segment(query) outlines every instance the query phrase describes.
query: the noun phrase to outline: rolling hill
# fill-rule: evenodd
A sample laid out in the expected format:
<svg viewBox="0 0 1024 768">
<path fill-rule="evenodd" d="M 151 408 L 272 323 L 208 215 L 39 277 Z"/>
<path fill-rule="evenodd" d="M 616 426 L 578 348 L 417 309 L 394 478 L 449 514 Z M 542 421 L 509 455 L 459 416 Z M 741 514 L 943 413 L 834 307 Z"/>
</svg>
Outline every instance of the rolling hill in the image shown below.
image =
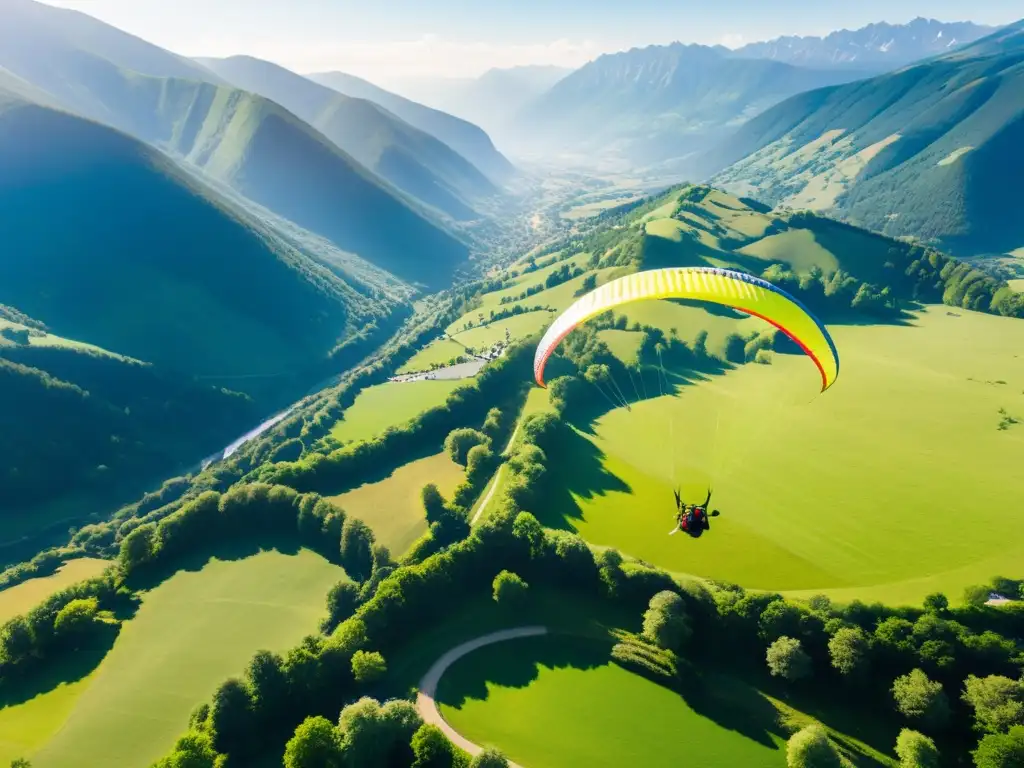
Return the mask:
<svg viewBox="0 0 1024 768">
<path fill-rule="evenodd" d="M 471 162 L 497 184 L 507 181 L 514 172 L 514 167 L 494 146 L 487 134 L 477 126 L 465 120 L 415 102 L 386 90 L 360 78 L 340 72 L 328 72 L 306 76 L 311 80 L 352 98 L 368 100 L 382 107 L 414 127 L 439 139 Z"/>
<path fill-rule="evenodd" d="M 689 156 L 707 146 L 711 140 L 787 97 L 812 88 L 853 79 L 854 72 L 803 69 L 779 62 L 733 58 L 727 48 L 677 44 L 655 46 L 602 56 L 564 78 L 521 111 L 515 122 L 526 144 L 545 151 L 584 153 L 598 151 L 626 159 L 631 164 L 649 164 Z"/>
<path fill-rule="evenodd" d="M 278 104 L 227 85 L 217 75 L 186 59 L 188 77 L 145 75 L 128 68 L 140 56 L 120 56 L 120 49 L 112 46 L 104 57 L 79 46 L 77 39 L 60 34 L 62 14 L 51 15 L 48 8 L 40 14 L 19 14 L 0 30 L 0 65 L 18 79 L 9 88 L 118 128 L 200 168 L 212 179 L 224 183 L 254 202 L 331 241 L 337 247 L 414 284 L 445 286 L 452 272 L 468 255 L 465 246 L 431 219 L 427 212 L 385 183 L 324 136 Z M 179 58 L 135 38 L 128 38 L 147 52 L 146 60 L 177 62 Z M 18 0 L 18 8 L 35 9 L 38 4 Z M 159 72 L 174 71 L 170 64 L 148 69 Z"/>
<path fill-rule="evenodd" d="M 201 59 L 202 63 L 236 86 L 261 95 L 281 105 L 316 129 L 362 164 L 419 201 L 457 220 L 470 220 L 480 217 L 476 207 L 499 192 L 494 184 L 468 160 L 439 139 L 410 125 L 379 105 L 363 99 L 354 99 L 269 62 L 245 56 L 237 56 L 226 59 Z"/>
<path fill-rule="evenodd" d="M 813 36 L 784 36 L 768 41 L 751 43 L 735 50 L 733 55 L 744 58 L 767 59 L 795 65 L 817 68 L 852 67 L 861 70 L 875 70 L 879 72 L 894 69 L 928 57 L 944 54 L 959 46 L 968 44 L 993 32 L 995 28 L 967 22 L 947 23 L 919 17 L 905 24 L 875 23 L 856 30 L 837 30 L 823 37 Z"/>
<path fill-rule="evenodd" d="M 1024 244 L 1024 228 L 1015 206 L 1015 185 L 1024 172 L 1024 159 L 1019 151 L 1024 135 L 1024 22 L 1018 22 L 955 52 L 864 81 L 802 93 L 754 118 L 703 158 L 703 172 L 715 173 L 712 182 L 776 205 L 817 210 L 893 236 L 918 238 L 960 255 L 1007 252 Z"/>
</svg>

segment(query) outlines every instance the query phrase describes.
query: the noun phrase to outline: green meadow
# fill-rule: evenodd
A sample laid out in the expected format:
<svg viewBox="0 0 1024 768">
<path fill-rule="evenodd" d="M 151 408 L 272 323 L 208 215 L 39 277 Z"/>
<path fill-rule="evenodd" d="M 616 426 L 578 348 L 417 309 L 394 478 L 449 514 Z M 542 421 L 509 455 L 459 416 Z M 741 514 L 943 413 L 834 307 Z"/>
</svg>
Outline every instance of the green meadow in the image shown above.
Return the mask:
<svg viewBox="0 0 1024 768">
<path fill-rule="evenodd" d="M 527 337 L 545 330 L 558 315 L 554 312 L 540 310 L 520 314 L 457 333 L 453 336 L 461 343 L 478 351 L 485 349 L 500 341 L 504 342 L 506 329 L 513 340 Z M 544 296 L 546 292 L 538 295 Z"/>
<path fill-rule="evenodd" d="M 372 438 L 392 426 L 398 426 L 429 409 L 443 404 L 452 391 L 466 383 L 460 380 L 419 380 L 407 382 L 389 382 L 364 389 L 356 398 L 353 404 L 344 411 L 343 418 L 331 429 L 331 435 L 342 442 L 355 442 Z"/>
<path fill-rule="evenodd" d="M 51 575 L 44 577 L 34 578 L 0 591 L 0 623 L 4 623 L 15 616 L 25 613 L 51 595 L 77 582 L 97 576 L 109 565 L 108 561 L 95 558 L 78 558 L 67 562 Z"/>
<path fill-rule="evenodd" d="M 564 459 L 564 493 L 553 499 L 545 523 L 574 529 L 595 545 L 612 546 L 675 572 L 734 581 L 746 587 L 915 603 L 930 591 L 943 590 L 956 600 L 964 587 L 1015 569 L 1024 556 L 1024 518 L 1010 514 L 1024 495 L 1024 423 L 1004 423 L 1004 413 L 1024 421 L 1024 322 L 935 306 L 919 313 L 907 326 L 832 326 L 842 361 L 840 380 L 829 392 L 815 397 L 816 371 L 802 356 L 774 355 L 772 366 L 749 365 L 681 383 L 676 395 L 655 398 L 604 414 L 589 433 L 581 432 Z M 672 487 L 679 484 L 688 498 L 699 499 L 713 482 L 713 506 L 723 511 L 709 535 L 697 540 L 668 534 L 673 525 Z"/>
<path fill-rule="evenodd" d="M 717 674 L 705 682 L 706 694 L 689 701 L 680 694 L 626 670 L 610 661 L 607 644 L 558 634 L 499 643 L 479 649 L 457 661 L 440 681 L 437 697 L 443 716 L 457 731 L 476 743 L 497 745 L 514 761 L 532 768 L 559 768 L 574 765 L 615 768 L 628 765 L 670 768 L 679 764 L 755 768 L 782 768 L 786 765 L 784 727 L 807 722 L 807 718 L 737 679 Z M 847 738 L 858 765 L 886 765 L 888 760 L 861 743 Z"/>
<path fill-rule="evenodd" d="M 443 365 L 465 353 L 464 347 L 451 339 L 445 338 L 440 340 L 436 340 L 421 349 L 407 362 L 395 371 L 400 374 L 423 371 L 430 369 L 432 365 Z"/>
<path fill-rule="evenodd" d="M 386 545 L 395 556 L 401 556 L 417 538 L 427 531 L 427 524 L 421 498 L 422 487 L 433 482 L 448 499 L 465 476 L 465 471 L 444 452 L 413 461 L 395 470 L 386 479 L 366 484 L 329 499 L 349 514 L 366 522 L 373 531 L 377 542 Z"/>
<path fill-rule="evenodd" d="M 22 739 L 22 743 L 3 747 L 6 753 L 28 756 L 36 768 L 88 765 L 118 767 L 148 765 L 167 751 L 187 725 L 189 712 L 226 678 L 240 674 L 257 649 L 284 651 L 294 645 L 305 635 L 314 632 L 324 612 L 324 594 L 345 572 L 306 549 L 293 555 L 269 550 L 234 561 L 211 560 L 198 570 L 182 570 L 146 594 L 137 614 L 126 622 L 110 651 L 90 676 L 19 705 L 5 708 L 0 715 L 0 739 Z"/>
</svg>

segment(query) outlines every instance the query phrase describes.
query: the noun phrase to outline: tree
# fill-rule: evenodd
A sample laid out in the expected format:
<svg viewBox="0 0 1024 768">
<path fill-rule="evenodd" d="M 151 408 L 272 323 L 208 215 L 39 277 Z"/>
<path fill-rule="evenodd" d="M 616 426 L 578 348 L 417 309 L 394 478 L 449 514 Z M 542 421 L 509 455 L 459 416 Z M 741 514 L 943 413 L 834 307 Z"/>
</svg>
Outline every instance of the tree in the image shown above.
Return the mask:
<svg viewBox="0 0 1024 768">
<path fill-rule="evenodd" d="M 360 588 L 350 580 L 345 579 L 334 585 L 328 593 L 327 598 L 327 606 L 328 616 L 323 620 L 321 628 L 326 633 L 331 632 L 335 627 L 354 613 L 359 604 Z"/>
<path fill-rule="evenodd" d="M 31 768 L 31 763 L 28 759 L 22 758 L 14 758 L 10 764 L 10 768 Z"/>
<path fill-rule="evenodd" d="M 839 752 L 829 739 L 826 730 L 819 724 L 812 724 L 795 733 L 789 740 L 787 746 L 787 767 L 792 768 L 842 768 L 842 763 Z"/>
<path fill-rule="evenodd" d="M 414 760 L 410 743 L 415 732 L 423 723 L 412 703 L 402 700 L 387 701 L 383 706 L 376 700 L 369 697 L 364 697 L 342 709 L 338 727 L 341 734 L 345 761 L 348 766 L 409 765 Z"/>
<path fill-rule="evenodd" d="M 940 683 L 932 681 L 921 669 L 914 669 L 909 674 L 898 677 L 893 683 L 892 690 L 897 710 L 909 719 L 918 721 L 932 729 L 942 728 L 948 720 L 950 713 L 949 701 Z"/>
<path fill-rule="evenodd" d="M 497 574 L 493 581 L 493 598 L 501 607 L 514 608 L 521 606 L 525 600 L 529 586 L 520 576 L 505 569 Z"/>
<path fill-rule="evenodd" d="M 212 744 L 208 733 L 192 730 L 179 738 L 171 752 L 167 757 L 155 764 L 153 768 L 219 768 L 218 755 Z"/>
<path fill-rule="evenodd" d="M 1024 725 L 1024 682 L 999 675 L 992 675 L 982 678 L 970 674 L 966 680 L 963 698 L 974 710 L 977 725 L 982 729 L 991 733 L 1004 732 L 1016 725 Z"/>
<path fill-rule="evenodd" d="M 415 758 L 411 768 L 454 768 L 456 757 L 455 747 L 436 725 L 424 723 L 416 732 L 411 741 L 412 748 Z"/>
<path fill-rule="evenodd" d="M 210 712 L 210 723 L 214 746 L 217 751 L 223 753 L 233 753 L 241 748 L 250 740 L 252 729 L 252 703 L 249 692 L 245 685 L 236 678 L 230 678 L 219 687 L 214 696 Z"/>
<path fill-rule="evenodd" d="M 487 435 L 492 441 L 496 440 L 502 429 L 504 420 L 502 412 L 499 408 L 493 407 L 488 412 L 482 428 L 483 433 Z"/>
<path fill-rule="evenodd" d="M 870 649 L 870 639 L 862 629 L 858 628 L 844 628 L 837 631 L 829 641 L 828 646 L 832 666 L 845 676 L 850 676 L 864 671 L 868 664 Z"/>
<path fill-rule="evenodd" d="M 454 462 L 461 465 L 466 466 L 469 451 L 476 446 L 489 444 L 490 440 L 483 432 L 469 428 L 459 428 L 451 431 L 445 439 L 444 447 Z"/>
<path fill-rule="evenodd" d="M 689 638 L 692 632 L 685 604 L 681 596 L 674 591 L 664 590 L 654 595 L 649 602 L 648 610 L 644 614 L 642 635 L 647 641 L 667 650 L 679 650 Z"/>
<path fill-rule="evenodd" d="M 477 486 L 490 475 L 494 465 L 495 455 L 488 445 L 476 445 L 468 451 L 466 465 L 466 479 L 472 486 Z"/>
<path fill-rule="evenodd" d="M 86 636 L 97 620 L 98 604 L 97 597 L 74 599 L 65 605 L 57 614 L 54 621 L 54 631 L 57 636 L 72 643 L 78 642 Z"/>
<path fill-rule="evenodd" d="M 369 577 L 372 573 L 373 561 L 372 549 L 374 541 L 373 533 L 366 523 L 356 518 L 348 516 L 343 526 L 340 544 L 340 553 L 342 564 L 350 576 L 360 582 Z"/>
<path fill-rule="evenodd" d="M 498 750 L 491 747 L 485 747 L 481 752 L 474 757 L 470 763 L 470 768 L 508 768 L 509 764 L 508 759 Z"/>
<path fill-rule="evenodd" d="M 988 586 L 982 585 L 973 585 L 964 589 L 964 600 L 967 605 L 974 607 L 980 607 L 985 605 L 989 598 L 990 594 L 990 590 Z"/>
<path fill-rule="evenodd" d="M 776 599 L 767 605 L 762 612 L 759 621 L 759 634 L 765 641 L 770 643 L 784 636 L 795 637 L 801 634 L 803 613 L 797 605 L 783 600 Z"/>
<path fill-rule="evenodd" d="M 916 731 L 904 727 L 898 736 L 895 748 L 896 755 L 899 759 L 900 768 L 939 768 L 939 753 L 932 739 Z"/>
<path fill-rule="evenodd" d="M 781 677 L 787 681 L 794 682 L 811 674 L 811 659 L 802 648 L 799 640 L 785 636 L 774 641 L 768 649 L 766 655 L 767 664 L 772 675 Z"/>
<path fill-rule="evenodd" d="M 445 500 L 435 483 L 429 483 L 422 488 L 421 497 L 428 525 L 438 522 L 448 514 Z"/>
<path fill-rule="evenodd" d="M 282 712 L 286 711 L 289 688 L 287 677 L 284 671 L 282 657 L 267 650 L 260 650 L 253 657 L 246 670 L 245 678 L 248 685 L 252 702 L 252 708 L 262 726 L 273 726 Z"/>
<path fill-rule="evenodd" d="M 14 664 L 20 663 L 34 653 L 35 647 L 34 637 L 31 626 L 25 616 L 17 616 L 5 623 L 0 631 L 0 660 L 7 661 Z"/>
<path fill-rule="evenodd" d="M 353 675 L 357 682 L 372 682 L 380 678 L 385 674 L 387 669 L 385 660 L 381 652 L 358 650 L 352 655 L 351 664 Z"/>
<path fill-rule="evenodd" d="M 973 755 L 976 768 L 1021 768 L 1024 764 L 1024 726 L 1014 726 L 1005 734 L 989 734 L 983 737 Z"/>
<path fill-rule="evenodd" d="M 307 718 L 296 729 L 292 738 L 287 742 L 284 758 L 284 768 L 341 768 L 343 764 L 340 734 L 333 724 L 321 715 Z"/>
<path fill-rule="evenodd" d="M 119 563 L 122 573 L 129 575 L 142 565 L 150 561 L 154 555 L 154 540 L 157 528 L 153 522 L 138 526 L 133 530 L 122 540 L 119 553 Z"/>
<path fill-rule="evenodd" d="M 948 608 L 949 602 L 947 597 L 941 593 L 933 593 L 926 596 L 924 600 L 924 606 L 926 611 L 937 614 L 945 612 Z"/>
</svg>

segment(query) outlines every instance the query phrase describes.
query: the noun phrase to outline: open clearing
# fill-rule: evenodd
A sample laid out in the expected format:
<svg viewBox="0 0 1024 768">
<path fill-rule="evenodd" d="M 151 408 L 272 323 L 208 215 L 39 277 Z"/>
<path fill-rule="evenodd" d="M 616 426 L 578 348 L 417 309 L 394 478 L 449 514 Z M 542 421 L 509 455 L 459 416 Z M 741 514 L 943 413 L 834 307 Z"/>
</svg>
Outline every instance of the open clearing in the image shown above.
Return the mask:
<svg viewBox="0 0 1024 768">
<path fill-rule="evenodd" d="M 771 366 L 747 365 L 682 389 L 677 396 L 654 399 L 608 413 L 563 458 L 566 492 L 555 496 L 543 522 L 575 529 L 593 544 L 612 546 L 676 572 L 730 580 L 752 588 L 831 593 L 837 597 L 912 602 L 939 588 L 956 601 L 965 586 L 1014 569 L 1024 557 L 1024 519 L 1015 513 L 1024 491 L 1024 422 L 998 429 L 1001 409 L 1024 421 L 1024 322 L 933 306 L 905 327 L 865 326 L 831 328 L 842 358 L 842 374 L 832 391 L 814 398 L 815 372 L 808 359 L 777 354 Z M 672 485 L 678 481 L 689 496 L 703 496 L 712 475 L 716 484 L 713 506 L 723 510 L 710 534 L 699 540 L 667 535 L 672 526 Z M 969 509 L 971 524 L 960 523 Z"/>
<path fill-rule="evenodd" d="M 109 565 L 109 561 L 93 558 L 78 558 L 67 562 L 54 573 L 49 576 L 30 579 L 0 592 L 0 624 L 17 615 L 25 613 L 51 595 L 77 582 L 97 576 Z"/>
<path fill-rule="evenodd" d="M 513 340 L 524 338 L 543 331 L 554 319 L 557 315 L 553 312 L 540 310 L 525 313 L 489 323 L 484 326 L 477 327 L 455 334 L 455 338 L 461 343 L 479 352 L 490 347 L 497 342 L 505 340 L 506 329 Z"/>
<path fill-rule="evenodd" d="M 324 612 L 324 595 L 345 573 L 311 551 L 303 550 L 292 556 L 270 550 L 235 561 L 212 560 L 197 571 L 181 571 L 145 595 L 137 615 L 129 621 L 84 690 L 80 691 L 69 713 L 57 697 L 48 712 L 38 712 L 36 727 L 57 734 L 30 758 L 36 768 L 76 766 L 145 766 L 166 753 L 187 725 L 189 712 L 229 676 L 240 675 L 251 656 L 259 649 L 284 650 L 296 644 L 304 635 L 314 631 Z"/>
<path fill-rule="evenodd" d="M 343 442 L 356 442 L 372 438 L 391 426 L 398 426 L 429 409 L 443 404 L 451 391 L 465 384 L 462 380 L 442 380 L 438 379 L 407 382 L 390 382 L 366 388 L 359 393 L 352 405 L 344 411 L 343 418 L 331 429 L 331 435 Z"/>
<path fill-rule="evenodd" d="M 386 545 L 395 557 L 402 555 L 415 540 L 428 530 L 421 498 L 421 490 L 427 483 L 435 483 L 446 498 L 450 498 L 454 490 L 465 477 L 464 469 L 451 460 L 447 453 L 440 453 L 407 464 L 397 469 L 388 477 L 378 482 L 366 484 L 329 499 L 349 514 L 366 522 L 372 530 L 377 542 Z"/>
<path fill-rule="evenodd" d="M 420 350 L 406 363 L 395 371 L 400 374 L 428 370 L 433 365 L 443 365 L 454 359 L 466 354 L 464 347 L 451 339 L 445 338 L 440 340 L 436 340 Z"/>
<path fill-rule="evenodd" d="M 554 635 L 518 639 L 483 647 L 456 661 L 439 681 L 437 700 L 445 720 L 472 743 L 497 745 L 513 760 L 531 768 L 553 768 L 571 765 L 608 766 L 639 765 L 655 767 L 678 766 L 685 755 L 685 765 L 740 765 L 751 768 L 780 768 L 786 764 L 781 718 L 796 723 L 806 719 L 791 710 L 780 712 L 776 701 L 734 678 L 719 676 L 708 683 L 698 711 L 680 695 L 609 662 L 607 645 L 590 640 Z M 853 748 L 872 755 L 878 761 L 858 760 L 858 765 L 883 764 L 878 755 L 852 739 Z"/>
</svg>

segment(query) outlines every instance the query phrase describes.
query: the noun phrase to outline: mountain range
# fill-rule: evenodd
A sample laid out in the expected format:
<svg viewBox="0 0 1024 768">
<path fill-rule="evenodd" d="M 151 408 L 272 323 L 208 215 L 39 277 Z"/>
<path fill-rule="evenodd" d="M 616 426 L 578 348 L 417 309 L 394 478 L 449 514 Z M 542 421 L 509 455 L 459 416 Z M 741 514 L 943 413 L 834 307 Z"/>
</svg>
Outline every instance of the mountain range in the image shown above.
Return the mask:
<svg viewBox="0 0 1024 768">
<path fill-rule="evenodd" d="M 1024 176 L 1024 40 L 1024 20 L 953 52 L 863 81 L 801 93 L 756 117 L 702 158 L 704 172 L 715 172 L 712 182 L 777 205 L 818 210 L 893 236 L 919 238 L 961 255 L 1007 252 L 1024 245 L 1024 222 L 1015 209 L 1015 182 Z"/>
<path fill-rule="evenodd" d="M 969 22 L 944 22 L 918 17 L 906 24 L 875 23 L 855 30 L 838 30 L 823 37 L 811 36 L 784 36 L 769 41 L 752 43 L 735 50 L 733 55 L 746 58 L 766 59 L 813 68 L 850 67 L 862 71 L 878 71 L 891 70 L 928 57 L 946 53 L 957 47 L 968 44 L 995 31 L 994 27 L 979 25 Z"/>
</svg>

